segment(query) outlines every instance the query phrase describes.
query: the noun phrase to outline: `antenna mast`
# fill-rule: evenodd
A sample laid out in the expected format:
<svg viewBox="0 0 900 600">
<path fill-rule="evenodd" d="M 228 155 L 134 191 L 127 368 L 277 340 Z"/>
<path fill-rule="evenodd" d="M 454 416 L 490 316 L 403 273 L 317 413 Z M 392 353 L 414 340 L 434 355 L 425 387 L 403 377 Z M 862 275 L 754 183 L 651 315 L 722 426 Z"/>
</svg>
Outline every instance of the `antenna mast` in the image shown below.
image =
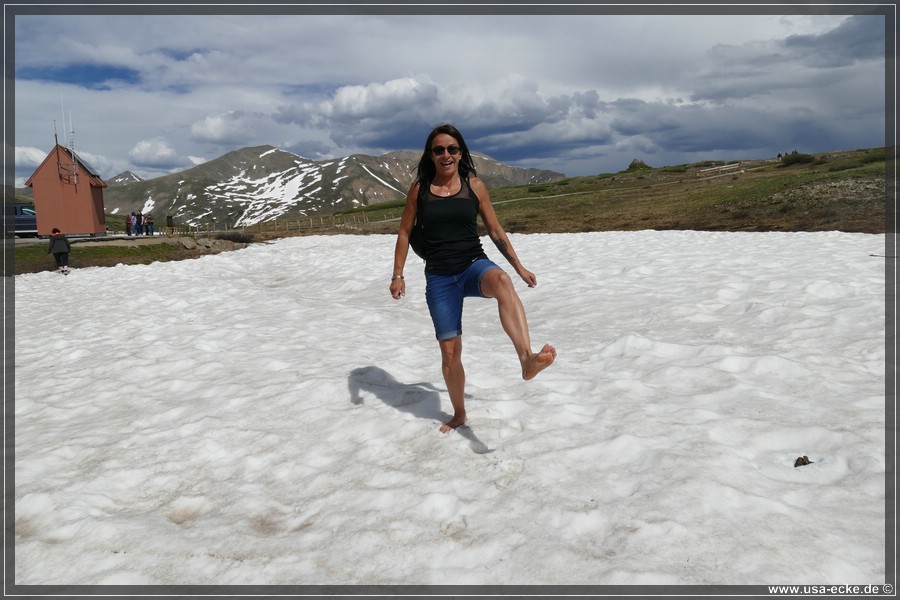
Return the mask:
<svg viewBox="0 0 900 600">
<path fill-rule="evenodd" d="M 69 122 L 70 132 L 66 135 L 66 119 L 62 93 L 60 95 L 62 118 L 62 125 L 71 160 L 71 168 L 68 163 L 68 159 L 65 163 L 59 157 L 59 140 L 56 126 L 56 122 L 54 119 L 54 137 L 56 145 L 58 171 L 60 179 L 77 186 L 77 182 L 78 162 L 75 154 L 74 139 L 74 127 L 72 123 L 71 110 L 69 114 Z"/>
<path fill-rule="evenodd" d="M 75 133 L 71 110 L 69 116 L 69 123 L 71 130 L 69 140 L 69 147 L 73 163 L 73 184 L 77 187 L 78 160 L 77 162 L 75 151 Z"/>
</svg>

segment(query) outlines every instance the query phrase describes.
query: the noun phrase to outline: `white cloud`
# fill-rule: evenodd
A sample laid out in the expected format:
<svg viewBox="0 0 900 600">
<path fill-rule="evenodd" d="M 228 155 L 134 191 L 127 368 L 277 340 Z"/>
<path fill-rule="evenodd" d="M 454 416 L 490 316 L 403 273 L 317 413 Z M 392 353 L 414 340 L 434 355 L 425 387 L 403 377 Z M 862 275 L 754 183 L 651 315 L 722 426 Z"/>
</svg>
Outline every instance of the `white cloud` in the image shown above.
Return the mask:
<svg viewBox="0 0 900 600">
<path fill-rule="evenodd" d="M 191 136 L 195 141 L 219 143 L 239 143 L 252 137 L 253 129 L 241 114 L 235 111 L 229 111 L 221 114 L 208 116 L 192 124 L 190 130 Z"/>
<path fill-rule="evenodd" d="M 436 89 L 434 85 L 408 77 L 393 80 L 382 83 L 377 82 L 363 86 L 347 86 L 340 89 L 330 104 L 331 108 L 330 112 L 346 117 L 392 115 L 399 108 L 436 101 Z"/>
<path fill-rule="evenodd" d="M 35 168 L 39 166 L 47 156 L 49 152 L 33 147 L 23 147 L 15 146 L 15 163 L 16 167 Z"/>
<path fill-rule="evenodd" d="M 164 167 L 177 161 L 177 154 L 173 148 L 163 139 L 156 138 L 139 141 L 129 152 L 129 157 L 138 165 L 154 167 Z"/>
</svg>

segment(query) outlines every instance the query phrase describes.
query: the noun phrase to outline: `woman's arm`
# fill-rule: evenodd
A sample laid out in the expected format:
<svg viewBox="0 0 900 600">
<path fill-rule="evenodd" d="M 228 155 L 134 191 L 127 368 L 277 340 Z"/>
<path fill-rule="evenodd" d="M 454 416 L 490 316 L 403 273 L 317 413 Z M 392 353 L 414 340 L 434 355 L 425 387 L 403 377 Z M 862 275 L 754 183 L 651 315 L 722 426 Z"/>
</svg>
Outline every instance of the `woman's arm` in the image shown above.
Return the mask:
<svg viewBox="0 0 900 600">
<path fill-rule="evenodd" d="M 519 275 L 531 288 L 537 284 L 535 275 L 526 269 L 521 263 L 505 231 L 499 221 L 490 199 L 490 195 L 483 181 L 476 177 L 470 179 L 470 185 L 479 200 L 479 212 L 488 234 L 500 252 L 504 256 Z"/>
<path fill-rule="evenodd" d="M 414 182 L 408 193 L 401 219 L 394 251 L 394 262 L 390 287 L 392 297 L 399 300 L 405 293 L 405 283 L 403 277 L 403 273 L 409 249 L 409 237 L 416 220 L 418 191 L 419 187 L 418 182 Z"/>
</svg>

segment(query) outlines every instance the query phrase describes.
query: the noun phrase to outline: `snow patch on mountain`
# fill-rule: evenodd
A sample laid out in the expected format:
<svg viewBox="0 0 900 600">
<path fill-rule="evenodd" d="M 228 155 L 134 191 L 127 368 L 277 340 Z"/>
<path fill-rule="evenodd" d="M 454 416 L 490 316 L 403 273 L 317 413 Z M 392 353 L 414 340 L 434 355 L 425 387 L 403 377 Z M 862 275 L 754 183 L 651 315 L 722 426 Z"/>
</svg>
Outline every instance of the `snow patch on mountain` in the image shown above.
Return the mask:
<svg viewBox="0 0 900 600">
<path fill-rule="evenodd" d="M 281 217 L 290 212 L 295 215 L 306 216 L 317 200 L 316 194 L 322 189 L 323 171 L 324 166 L 296 161 L 294 166 L 284 171 L 269 173 L 259 178 L 248 177 L 247 172 L 242 171 L 226 181 L 208 186 L 204 189 L 209 199 L 209 205 L 214 207 L 226 204 L 240 213 L 232 225 L 236 227 L 253 225 Z M 201 225 L 206 215 L 200 215 L 187 223 L 193 226 Z"/>
<path fill-rule="evenodd" d="M 379 182 L 388 187 L 402 194 L 403 192 L 381 178 L 376 175 L 364 165 L 361 165 L 364 170 L 371 176 Z M 388 169 L 391 167 L 385 163 L 384 166 Z"/>
</svg>

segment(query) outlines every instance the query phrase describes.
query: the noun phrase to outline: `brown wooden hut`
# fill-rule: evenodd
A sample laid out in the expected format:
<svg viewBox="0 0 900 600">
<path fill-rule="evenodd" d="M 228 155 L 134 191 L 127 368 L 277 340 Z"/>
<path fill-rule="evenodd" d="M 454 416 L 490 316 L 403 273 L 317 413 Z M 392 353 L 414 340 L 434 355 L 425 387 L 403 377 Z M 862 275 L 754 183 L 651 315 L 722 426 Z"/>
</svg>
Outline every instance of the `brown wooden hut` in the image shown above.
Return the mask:
<svg viewBox="0 0 900 600">
<path fill-rule="evenodd" d="M 103 193 L 108 184 L 72 150 L 57 144 L 25 184 L 32 188 L 36 215 L 38 235 L 42 237 L 51 235 L 52 229 L 57 228 L 67 235 L 91 235 L 106 234 Z"/>
</svg>

